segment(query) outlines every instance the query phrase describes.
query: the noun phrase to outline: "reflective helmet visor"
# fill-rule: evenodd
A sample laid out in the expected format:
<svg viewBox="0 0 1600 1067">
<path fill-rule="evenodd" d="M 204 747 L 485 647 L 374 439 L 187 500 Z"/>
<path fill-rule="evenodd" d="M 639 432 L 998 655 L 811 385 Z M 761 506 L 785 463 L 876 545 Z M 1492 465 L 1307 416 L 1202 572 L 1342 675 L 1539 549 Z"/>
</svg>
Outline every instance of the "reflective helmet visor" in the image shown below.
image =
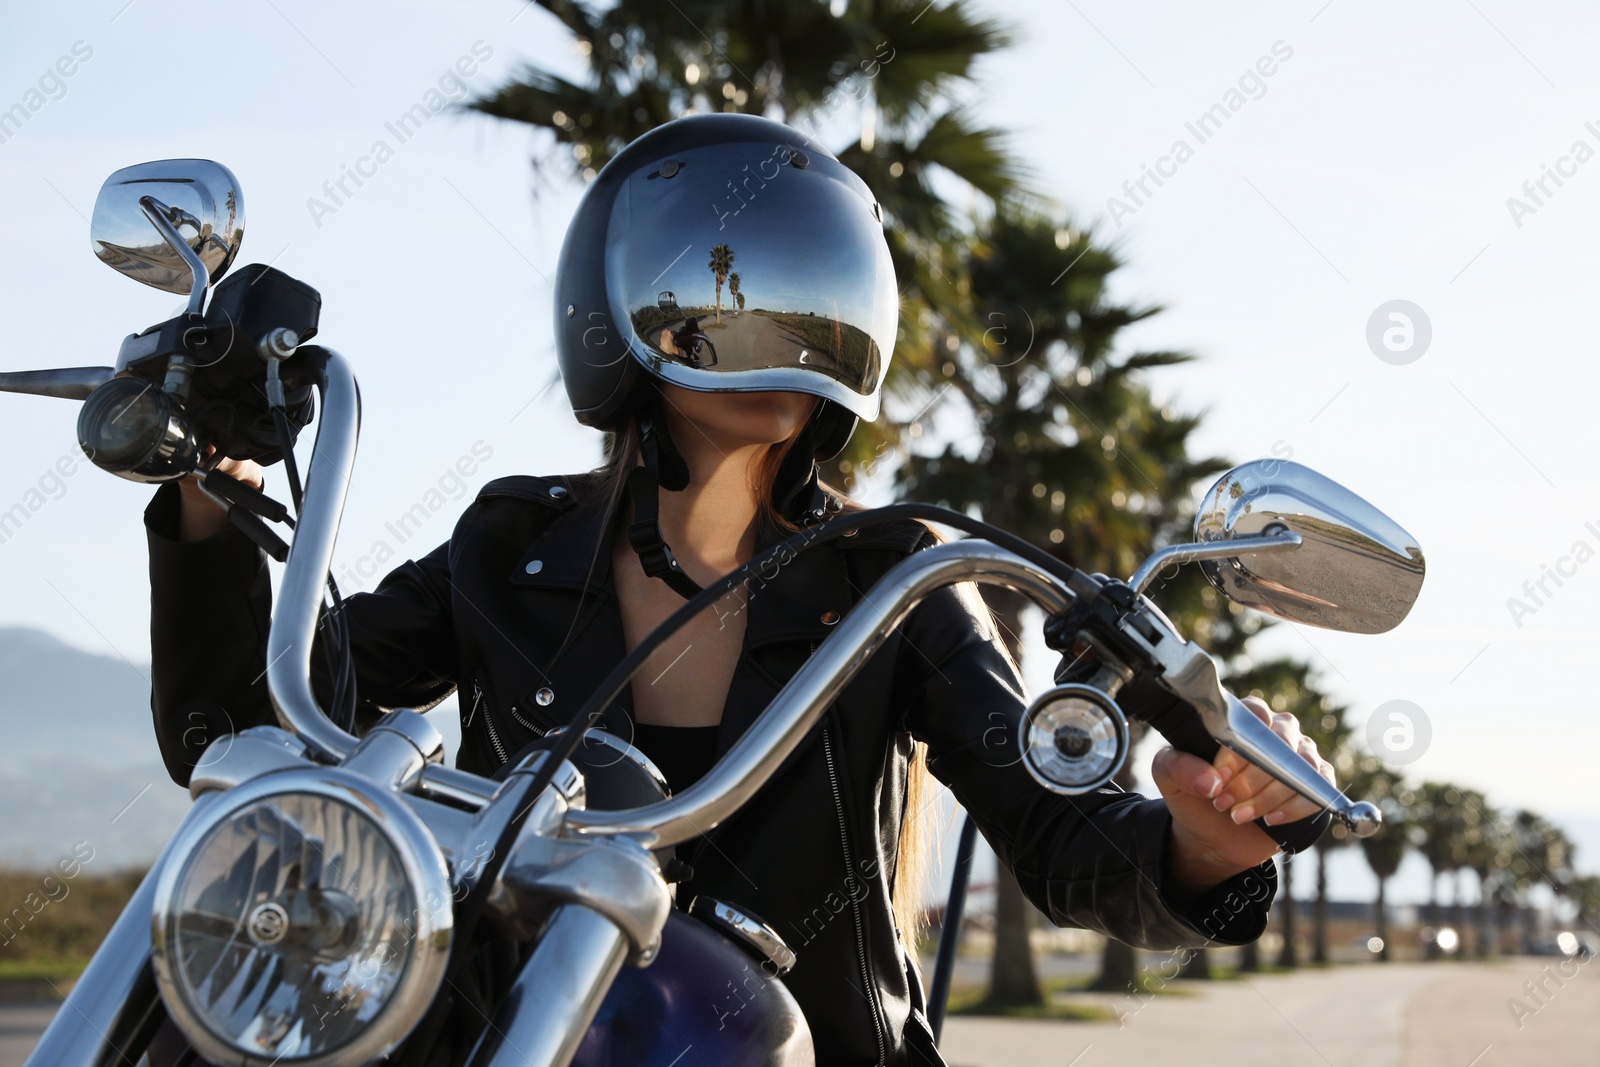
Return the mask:
<svg viewBox="0 0 1600 1067">
<path fill-rule="evenodd" d="M 752 141 L 692 149 L 635 172 L 618 192 L 608 230 L 607 283 L 612 315 L 630 354 L 658 379 L 699 391 L 796 391 L 831 399 L 866 421 L 876 418 L 897 328 L 898 294 L 882 226 L 866 186 L 843 165 L 818 153 Z"/>
</svg>

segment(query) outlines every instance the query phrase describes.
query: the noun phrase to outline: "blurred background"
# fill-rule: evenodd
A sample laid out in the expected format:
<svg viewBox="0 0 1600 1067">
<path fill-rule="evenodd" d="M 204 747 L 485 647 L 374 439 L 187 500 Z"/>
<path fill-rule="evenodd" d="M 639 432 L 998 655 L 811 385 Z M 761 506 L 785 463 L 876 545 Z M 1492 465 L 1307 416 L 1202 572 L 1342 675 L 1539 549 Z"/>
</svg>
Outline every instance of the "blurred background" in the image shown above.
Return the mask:
<svg viewBox="0 0 1600 1067">
<path fill-rule="evenodd" d="M 247 206 L 243 262 L 268 262 L 322 291 L 322 339 L 355 361 L 365 397 L 362 446 L 335 571 L 346 592 L 371 587 L 389 568 L 442 542 L 479 484 L 507 474 L 579 471 L 599 461 L 600 437 L 575 424 L 553 371 L 550 280 L 564 229 L 587 179 L 632 136 L 688 111 L 740 110 L 782 117 L 856 168 L 880 196 L 902 286 L 902 326 L 886 414 L 829 473 L 865 502 L 910 498 L 971 509 L 1088 569 L 1127 574 L 1153 546 L 1186 538 L 1194 495 L 1235 461 L 1290 457 L 1347 484 L 1398 519 L 1425 547 L 1430 578 L 1410 619 L 1380 638 L 1246 619 L 1188 574 L 1157 599 L 1228 665 L 1233 687 L 1299 716 L 1356 794 L 1384 801 L 1391 828 L 1361 845 L 1333 835 L 1289 864 L 1270 932 L 1257 946 L 1183 962 L 1190 978 L 1326 963 L 1585 955 L 1600 939 L 1600 812 L 1589 674 L 1600 594 L 1600 498 L 1590 410 L 1599 377 L 1586 324 L 1600 184 L 1600 78 L 1588 52 L 1600 14 L 1580 3 L 1426 2 L 1399 7 L 1355 0 L 1227 4 L 902 0 L 324 4 L 264 0 L 219 7 L 171 0 L 99 0 L 0 13 L 0 194 L 10 252 L 0 264 L 0 370 L 110 363 L 123 336 L 172 315 L 177 300 L 117 278 L 89 255 L 87 218 L 106 174 L 140 160 L 190 156 L 220 160 L 241 179 Z M 189 802 L 162 772 L 148 720 L 148 604 L 140 514 L 150 493 L 83 462 L 68 402 L 5 397 L 0 478 L 0 892 L 0 974 L 17 1000 L 64 990 Z M 1081 933 L 1048 931 L 980 855 L 957 993 L 968 1010 L 1071 1015 L 1085 984 L 1119 995 L 1149 986 L 1154 961 Z M 1053 663 L 1027 613 L 998 598 L 1031 682 L 1046 685 Z M 61 899 L 41 897 L 41 876 L 76 862 Z M 935 933 L 949 870 L 939 867 L 926 890 Z M 1146 742 L 1124 774 L 1148 788 Z M 451 700 L 431 714 L 450 733 L 457 710 Z"/>
</svg>

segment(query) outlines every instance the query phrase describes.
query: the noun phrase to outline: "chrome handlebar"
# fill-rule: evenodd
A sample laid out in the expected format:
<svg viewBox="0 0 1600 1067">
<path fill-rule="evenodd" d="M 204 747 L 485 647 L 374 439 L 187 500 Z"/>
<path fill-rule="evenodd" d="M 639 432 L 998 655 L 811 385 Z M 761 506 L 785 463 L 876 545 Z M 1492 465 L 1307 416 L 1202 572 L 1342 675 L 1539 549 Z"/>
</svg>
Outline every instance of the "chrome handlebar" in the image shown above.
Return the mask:
<svg viewBox="0 0 1600 1067">
<path fill-rule="evenodd" d="M 1066 609 L 1072 598 L 1060 582 L 1015 555 L 980 539 L 943 543 L 914 554 L 891 569 L 866 598 L 850 611 L 755 721 L 703 779 L 669 800 L 638 808 L 609 811 L 574 809 L 567 816 L 568 829 L 585 833 L 638 835 L 650 848 L 674 845 L 705 833 L 740 809 L 788 756 L 885 639 L 919 601 L 938 588 L 962 581 L 1004 585 L 1030 598 L 1051 614 Z"/>
<path fill-rule="evenodd" d="M 340 762 L 356 747 L 357 739 L 336 725 L 318 704 L 311 686 L 311 656 L 335 543 L 354 464 L 360 419 L 359 389 L 349 363 L 338 353 L 328 349 L 317 433 L 305 482 L 301 519 L 296 528 L 271 619 L 267 651 L 267 684 L 271 701 L 284 728 L 299 736 L 319 759 Z"/>
<path fill-rule="evenodd" d="M 787 757 L 892 630 L 921 599 L 942 586 L 964 581 L 1004 585 L 1029 598 L 1051 616 L 1067 609 L 1074 597 L 1062 582 L 1010 552 L 985 541 L 971 539 L 932 546 L 890 569 L 869 598 L 852 609 L 747 731 L 702 780 L 667 802 L 609 812 L 572 808 L 565 827 L 572 833 L 636 836 L 651 847 L 674 845 L 704 833 L 741 808 Z M 288 558 L 268 640 L 267 686 L 282 725 L 303 739 L 318 758 L 339 763 L 354 749 L 357 739 L 335 725 L 318 705 L 310 684 L 311 653 L 323 591 L 354 460 L 360 415 L 359 392 L 348 361 L 330 350 L 318 430 L 306 481 L 303 514 Z M 1162 667 L 1162 684 L 1198 709 L 1208 733 L 1307 798 L 1333 812 L 1361 836 L 1376 830 L 1380 816 L 1372 805 L 1353 803 L 1221 686 L 1216 664 L 1204 650 L 1179 636 L 1154 605 L 1141 596 L 1143 628 L 1161 630 L 1161 639 L 1153 642 L 1130 626 L 1124 633 Z M 494 781 L 438 764 L 428 764 L 417 782 L 419 794 L 472 810 L 483 807 L 495 793 Z M 1134 575 L 1135 588 L 1142 587 L 1165 565 L 1224 553 L 1223 546 L 1180 546 L 1157 553 Z M 1293 548 L 1300 540 L 1295 534 L 1276 534 L 1246 546 L 1261 551 Z M 1237 554 L 1242 546 L 1234 542 L 1225 551 Z"/>
</svg>

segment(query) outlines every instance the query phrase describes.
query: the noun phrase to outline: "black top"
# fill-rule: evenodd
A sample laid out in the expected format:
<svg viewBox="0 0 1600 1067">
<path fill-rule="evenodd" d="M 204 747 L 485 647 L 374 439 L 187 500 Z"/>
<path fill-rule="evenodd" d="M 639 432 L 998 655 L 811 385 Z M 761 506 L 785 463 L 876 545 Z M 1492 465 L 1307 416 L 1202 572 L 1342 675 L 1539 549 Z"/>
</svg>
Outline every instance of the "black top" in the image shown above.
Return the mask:
<svg viewBox="0 0 1600 1067">
<path fill-rule="evenodd" d="M 680 727 L 635 722 L 633 744 L 649 758 L 663 774 L 674 794 L 680 793 L 705 775 L 717 760 L 717 737 L 720 726 Z"/>
</svg>

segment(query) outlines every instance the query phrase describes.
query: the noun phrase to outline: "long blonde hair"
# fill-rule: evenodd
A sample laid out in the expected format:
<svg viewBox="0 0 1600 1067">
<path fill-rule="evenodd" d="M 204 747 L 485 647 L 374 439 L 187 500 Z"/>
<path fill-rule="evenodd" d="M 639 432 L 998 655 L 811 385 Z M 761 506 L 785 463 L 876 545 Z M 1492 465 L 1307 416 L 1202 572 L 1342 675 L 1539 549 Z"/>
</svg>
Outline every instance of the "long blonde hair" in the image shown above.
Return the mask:
<svg viewBox="0 0 1600 1067">
<path fill-rule="evenodd" d="M 909 957 L 914 960 L 927 923 L 920 890 L 932 864 L 934 819 L 930 810 L 933 790 L 926 762 L 926 744 L 913 740 L 904 783 L 904 799 L 891 886 L 891 908 Z M 600 468 L 596 494 L 606 502 L 608 515 L 614 515 L 624 500 L 628 478 L 639 460 L 641 435 L 636 418 L 623 418 L 607 436 L 605 448 L 606 463 Z M 757 498 L 760 514 L 773 527 L 793 534 L 802 528 L 779 512 L 773 496 L 779 470 L 799 435 L 770 446 L 755 466 Z M 862 510 L 862 506 L 825 483 L 823 488 L 842 502 L 845 511 Z"/>
</svg>

